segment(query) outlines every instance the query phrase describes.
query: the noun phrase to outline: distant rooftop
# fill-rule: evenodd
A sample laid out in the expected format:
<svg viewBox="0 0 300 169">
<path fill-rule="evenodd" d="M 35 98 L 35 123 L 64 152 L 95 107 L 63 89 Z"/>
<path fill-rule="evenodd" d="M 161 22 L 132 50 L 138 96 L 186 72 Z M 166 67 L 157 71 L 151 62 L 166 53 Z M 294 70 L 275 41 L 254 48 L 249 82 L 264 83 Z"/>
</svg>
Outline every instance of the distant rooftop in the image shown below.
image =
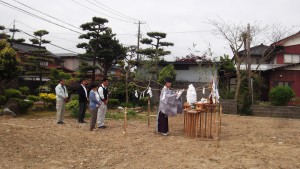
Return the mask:
<svg viewBox="0 0 300 169">
<path fill-rule="evenodd" d="M 46 54 L 51 55 L 49 56 L 57 57 L 57 56 L 46 49 L 45 47 L 41 46 L 34 45 L 25 43 L 13 43 L 12 47 L 16 50 L 20 52 L 29 53 L 30 53 L 34 51 L 41 50 L 46 50 Z"/>
<path fill-rule="evenodd" d="M 78 57 L 78 55 L 73 53 L 55 53 L 55 55 L 57 55 L 59 57 Z"/>
<path fill-rule="evenodd" d="M 261 44 L 257 46 L 255 46 L 250 48 L 250 55 L 255 55 L 262 56 L 266 51 L 266 50 L 270 47 L 262 44 Z M 245 50 L 244 50 L 240 51 L 238 52 L 241 53 L 245 52 Z"/>
</svg>

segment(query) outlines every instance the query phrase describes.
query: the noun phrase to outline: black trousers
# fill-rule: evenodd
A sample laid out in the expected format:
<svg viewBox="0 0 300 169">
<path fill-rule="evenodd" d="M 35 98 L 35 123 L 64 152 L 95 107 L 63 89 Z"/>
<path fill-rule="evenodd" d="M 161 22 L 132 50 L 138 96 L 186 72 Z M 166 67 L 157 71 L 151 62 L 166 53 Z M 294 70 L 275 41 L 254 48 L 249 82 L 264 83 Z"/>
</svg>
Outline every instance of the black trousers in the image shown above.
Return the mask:
<svg viewBox="0 0 300 169">
<path fill-rule="evenodd" d="M 79 109 L 78 122 L 84 122 L 85 112 L 86 114 L 87 103 L 85 102 L 80 102 L 79 105 Z"/>
<path fill-rule="evenodd" d="M 169 129 L 168 122 L 168 116 L 167 116 L 161 112 L 159 112 L 158 123 L 158 132 L 163 133 L 168 133 Z"/>
</svg>

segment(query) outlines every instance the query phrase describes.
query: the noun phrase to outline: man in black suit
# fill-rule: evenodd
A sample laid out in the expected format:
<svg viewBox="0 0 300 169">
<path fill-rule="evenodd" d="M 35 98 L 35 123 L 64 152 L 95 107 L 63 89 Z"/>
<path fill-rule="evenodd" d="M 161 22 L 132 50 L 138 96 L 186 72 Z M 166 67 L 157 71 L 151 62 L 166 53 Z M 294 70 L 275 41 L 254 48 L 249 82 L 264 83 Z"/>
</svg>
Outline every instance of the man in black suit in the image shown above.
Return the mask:
<svg viewBox="0 0 300 169">
<path fill-rule="evenodd" d="M 80 85 L 78 89 L 79 101 L 79 109 L 78 122 L 81 123 L 87 123 L 84 120 L 85 115 L 86 111 L 87 103 L 88 99 L 88 95 L 87 91 L 86 86 L 88 83 L 87 79 L 81 79 L 80 81 Z"/>
</svg>

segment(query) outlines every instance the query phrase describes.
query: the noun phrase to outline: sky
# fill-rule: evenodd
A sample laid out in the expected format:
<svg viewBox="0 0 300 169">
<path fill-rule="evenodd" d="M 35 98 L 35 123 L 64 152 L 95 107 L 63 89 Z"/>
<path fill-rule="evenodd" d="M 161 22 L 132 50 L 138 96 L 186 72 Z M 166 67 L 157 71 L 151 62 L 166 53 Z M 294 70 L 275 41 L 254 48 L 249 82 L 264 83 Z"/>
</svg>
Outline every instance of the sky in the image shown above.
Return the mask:
<svg viewBox="0 0 300 169">
<path fill-rule="evenodd" d="M 164 32 L 168 36 L 162 41 L 172 42 L 175 46 L 164 48 L 172 53 L 164 59 L 171 61 L 178 57 L 183 57 L 191 53 L 201 55 L 210 48 L 214 58 L 225 54 L 232 55 L 227 41 L 214 33 L 215 28 L 209 23 L 209 20 L 217 20 L 220 18 L 227 22 L 244 25 L 250 24 L 257 22 L 263 25 L 271 25 L 278 24 L 292 28 L 294 32 L 300 31 L 300 12 L 299 8 L 300 4 L 300 0 L 211 0 L 207 1 L 201 0 L 50 0 L 0 0 L 0 24 L 8 28 L 12 28 L 15 20 L 15 27 L 23 31 L 16 33 L 15 38 L 24 38 L 26 43 L 30 43 L 29 39 L 32 38 L 28 34 L 33 35 L 33 32 L 39 30 L 46 30 L 50 33 L 43 38 L 50 40 L 53 45 L 45 45 L 47 49 L 53 53 L 83 53 L 85 50 L 75 47 L 79 43 L 84 41 L 78 38 L 83 31 L 79 30 L 82 23 L 91 22 L 93 16 L 105 18 L 110 21 L 105 25 L 111 28 L 116 37 L 124 46 L 137 45 L 138 22 L 141 21 L 140 29 L 142 38 L 147 38 L 146 32 Z"/>
</svg>

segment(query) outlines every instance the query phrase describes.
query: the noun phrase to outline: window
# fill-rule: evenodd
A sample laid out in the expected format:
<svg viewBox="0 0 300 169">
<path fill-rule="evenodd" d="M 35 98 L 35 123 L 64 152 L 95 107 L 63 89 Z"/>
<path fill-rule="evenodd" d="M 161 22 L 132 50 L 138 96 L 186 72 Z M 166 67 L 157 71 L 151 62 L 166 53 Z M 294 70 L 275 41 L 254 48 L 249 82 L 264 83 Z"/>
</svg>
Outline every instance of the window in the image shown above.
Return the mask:
<svg viewBox="0 0 300 169">
<path fill-rule="evenodd" d="M 59 66 L 65 67 L 65 62 L 59 62 Z"/>
<path fill-rule="evenodd" d="M 40 66 L 46 66 L 44 67 L 48 66 L 48 62 L 44 61 L 41 61 L 40 64 Z"/>
<path fill-rule="evenodd" d="M 189 65 L 174 65 L 174 69 L 177 70 L 189 70 Z"/>
<path fill-rule="evenodd" d="M 284 57 L 284 63 L 299 63 L 300 61 L 300 55 L 290 54 L 285 54 Z"/>
<path fill-rule="evenodd" d="M 290 83 L 291 84 L 290 82 L 278 82 L 278 85 L 276 86 L 286 86 L 291 87 Z"/>
</svg>

